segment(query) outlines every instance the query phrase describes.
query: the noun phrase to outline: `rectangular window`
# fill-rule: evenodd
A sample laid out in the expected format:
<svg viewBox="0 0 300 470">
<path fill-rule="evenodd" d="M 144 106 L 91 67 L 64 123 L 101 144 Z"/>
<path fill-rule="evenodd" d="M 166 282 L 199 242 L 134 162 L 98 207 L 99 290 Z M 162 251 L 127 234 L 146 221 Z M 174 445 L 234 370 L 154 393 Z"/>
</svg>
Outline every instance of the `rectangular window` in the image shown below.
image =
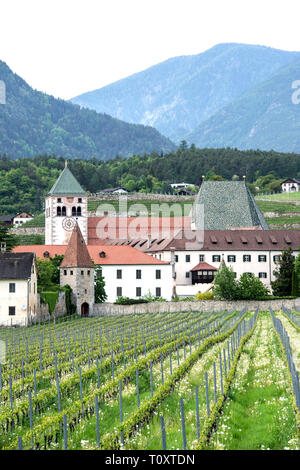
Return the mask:
<svg viewBox="0 0 300 470">
<path fill-rule="evenodd" d="M 200 254 L 199 257 L 199 262 L 204 262 L 205 258 L 206 257 L 202 254 Z"/>
<path fill-rule="evenodd" d="M 156 289 L 156 297 L 161 297 L 161 289 L 162 288 L 158 287 Z"/>
<path fill-rule="evenodd" d="M 236 262 L 236 256 L 234 255 L 228 255 L 227 257 L 227 261 L 233 263 L 231 262 Z"/>
<path fill-rule="evenodd" d="M 117 272 L 117 279 L 122 279 L 122 270 L 118 269 Z"/>
<path fill-rule="evenodd" d="M 142 277 L 141 271 L 142 270 L 138 269 L 136 271 L 136 279 L 141 279 Z"/>
<path fill-rule="evenodd" d="M 117 297 L 121 297 L 122 295 L 122 287 L 117 287 Z"/>
<path fill-rule="evenodd" d="M 9 283 L 9 293 L 15 293 L 15 283 Z"/>
<path fill-rule="evenodd" d="M 9 314 L 10 316 L 14 316 L 15 314 L 15 306 L 10 306 L 9 309 Z"/>
<path fill-rule="evenodd" d="M 186 272 L 185 276 L 186 278 L 190 278 L 190 272 Z"/>
<path fill-rule="evenodd" d="M 64 270 L 64 275 L 67 275 L 67 270 Z"/>
<path fill-rule="evenodd" d="M 84 272 L 85 271 L 81 270 L 81 276 L 84 276 Z"/>
<path fill-rule="evenodd" d="M 88 270 L 87 273 L 88 276 L 90 276 L 90 270 Z"/>
<path fill-rule="evenodd" d="M 136 287 L 136 297 L 141 297 L 142 293 L 141 295 L 141 287 Z"/>
<path fill-rule="evenodd" d="M 73 271 L 71 269 L 70 274 L 71 275 L 73 275 Z"/>
<path fill-rule="evenodd" d="M 251 262 L 251 255 L 243 255 L 243 262 Z"/>
<path fill-rule="evenodd" d="M 267 278 L 267 273 L 265 272 L 260 272 L 259 274 L 259 278 Z"/>
<path fill-rule="evenodd" d="M 266 262 L 267 260 L 267 259 L 266 255 L 259 255 L 258 257 L 258 261 L 261 262 Z"/>
<path fill-rule="evenodd" d="M 178 255 L 175 255 L 175 262 L 178 262 L 179 258 L 178 259 Z"/>
<path fill-rule="evenodd" d="M 156 279 L 161 279 L 161 270 L 156 270 Z"/>
<path fill-rule="evenodd" d="M 186 256 L 185 259 L 186 257 L 186 262 L 190 262 L 190 255 L 186 255 Z"/>
<path fill-rule="evenodd" d="M 221 260 L 221 256 L 219 255 L 213 255 L 212 257 L 212 261 L 215 262 L 220 262 Z"/>
<path fill-rule="evenodd" d="M 274 255 L 273 257 L 273 261 L 276 262 L 278 262 L 280 258 L 280 255 Z"/>
</svg>

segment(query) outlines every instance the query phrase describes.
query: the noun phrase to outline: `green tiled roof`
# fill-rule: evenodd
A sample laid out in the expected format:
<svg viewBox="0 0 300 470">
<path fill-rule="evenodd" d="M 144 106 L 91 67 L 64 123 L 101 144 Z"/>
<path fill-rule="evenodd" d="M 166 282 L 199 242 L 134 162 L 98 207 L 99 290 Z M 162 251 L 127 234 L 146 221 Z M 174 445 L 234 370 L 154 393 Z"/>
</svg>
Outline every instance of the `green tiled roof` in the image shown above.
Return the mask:
<svg viewBox="0 0 300 470">
<path fill-rule="evenodd" d="M 230 229 L 234 227 L 238 228 L 253 227 L 259 226 L 265 230 L 270 230 L 249 189 L 244 181 L 204 181 L 201 186 L 194 205 L 193 214 L 193 219 L 196 229 L 201 229 L 202 227 L 206 230 L 223 230 Z M 201 204 L 204 204 L 204 228 L 201 222 Z"/>
<path fill-rule="evenodd" d="M 56 196 L 86 196 L 86 193 L 71 172 L 67 166 L 61 174 L 47 195 Z"/>
</svg>

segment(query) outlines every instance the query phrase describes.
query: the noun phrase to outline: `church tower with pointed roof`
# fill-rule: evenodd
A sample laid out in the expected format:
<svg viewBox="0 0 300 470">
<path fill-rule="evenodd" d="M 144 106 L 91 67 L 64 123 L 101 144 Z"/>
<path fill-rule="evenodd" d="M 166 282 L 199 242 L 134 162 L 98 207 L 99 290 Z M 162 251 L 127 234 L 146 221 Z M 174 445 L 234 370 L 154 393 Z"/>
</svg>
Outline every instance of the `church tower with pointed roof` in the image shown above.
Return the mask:
<svg viewBox="0 0 300 470">
<path fill-rule="evenodd" d="M 68 285 L 72 288 L 73 296 L 73 301 L 75 301 L 77 308 L 77 312 L 83 316 L 88 316 L 92 311 L 94 303 L 94 277 L 95 269 L 79 226 L 77 222 L 72 233 L 62 262 L 60 268 L 60 283 L 61 287 Z"/>
<path fill-rule="evenodd" d="M 73 175 L 69 169 L 66 161 L 65 167 L 57 180 L 47 195 L 45 202 L 45 215 L 46 219 L 45 228 L 45 245 L 67 245 L 69 241 L 72 231 L 78 223 L 85 242 L 87 243 L 88 233 L 88 217 L 87 194 Z"/>
</svg>

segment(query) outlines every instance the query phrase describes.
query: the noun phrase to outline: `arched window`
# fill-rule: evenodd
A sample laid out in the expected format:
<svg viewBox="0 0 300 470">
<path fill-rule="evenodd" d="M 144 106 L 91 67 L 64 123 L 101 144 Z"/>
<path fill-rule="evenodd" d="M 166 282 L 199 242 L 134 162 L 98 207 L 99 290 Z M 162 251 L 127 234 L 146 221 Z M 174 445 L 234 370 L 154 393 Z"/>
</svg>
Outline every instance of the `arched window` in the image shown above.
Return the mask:
<svg viewBox="0 0 300 470">
<path fill-rule="evenodd" d="M 61 207 L 57 207 L 57 216 L 61 216 L 62 215 L 61 212 Z"/>
<path fill-rule="evenodd" d="M 77 216 L 81 216 L 81 207 L 78 207 L 77 210 Z"/>
<path fill-rule="evenodd" d="M 64 205 L 62 208 L 62 214 L 60 215 L 65 216 L 66 216 L 66 208 Z"/>
<path fill-rule="evenodd" d="M 72 207 L 72 216 L 76 216 L 76 207 Z"/>
</svg>

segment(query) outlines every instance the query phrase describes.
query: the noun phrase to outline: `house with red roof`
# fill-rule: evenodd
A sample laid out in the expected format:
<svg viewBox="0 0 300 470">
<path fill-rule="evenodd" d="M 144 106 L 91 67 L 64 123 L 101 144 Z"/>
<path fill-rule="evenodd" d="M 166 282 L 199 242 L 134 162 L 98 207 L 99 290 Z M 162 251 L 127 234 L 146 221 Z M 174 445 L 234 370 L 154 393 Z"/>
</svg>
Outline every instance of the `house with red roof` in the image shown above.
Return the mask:
<svg viewBox="0 0 300 470">
<path fill-rule="evenodd" d="M 92 301 L 83 300 L 85 295 L 91 299 L 91 293 L 86 284 L 86 279 L 91 279 L 91 286 L 94 282 L 91 273 L 91 267 L 87 262 L 89 258 L 95 265 L 100 266 L 105 282 L 105 289 L 107 296 L 107 302 L 115 302 L 118 297 L 141 298 L 149 293 L 155 297 L 161 297 L 171 301 L 175 286 L 174 281 L 173 268 L 170 262 L 160 260 L 155 257 L 133 247 L 129 246 L 88 245 L 84 255 L 78 247 L 78 230 L 74 229 L 68 245 L 28 245 L 18 246 L 13 249 L 14 253 L 34 252 L 37 258 L 48 259 L 56 255 L 65 255 L 61 268 L 61 285 L 70 284 L 77 297 L 77 310 L 84 314 L 92 309 Z M 89 308 L 81 309 L 84 303 L 88 304 Z M 74 233 L 77 233 L 76 239 Z"/>
</svg>

